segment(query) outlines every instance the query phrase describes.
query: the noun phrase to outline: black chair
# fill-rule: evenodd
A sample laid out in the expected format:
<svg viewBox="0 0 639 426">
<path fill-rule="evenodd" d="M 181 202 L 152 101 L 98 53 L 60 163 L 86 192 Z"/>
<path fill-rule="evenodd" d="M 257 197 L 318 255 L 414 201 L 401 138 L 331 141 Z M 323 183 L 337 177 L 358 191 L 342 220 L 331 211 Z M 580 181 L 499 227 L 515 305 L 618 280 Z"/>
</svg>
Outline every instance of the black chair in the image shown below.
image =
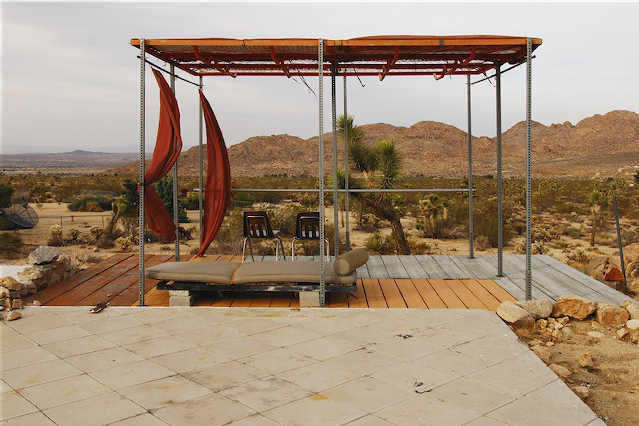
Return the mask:
<svg viewBox="0 0 639 426">
<path fill-rule="evenodd" d="M 281 246 L 284 259 L 286 261 L 284 246 L 278 230 L 273 230 L 266 211 L 250 211 L 243 213 L 243 224 L 244 238 L 242 254 L 242 262 L 244 262 L 246 245 L 248 240 L 252 260 L 254 260 L 251 239 L 276 239 L 276 262 L 279 258 L 279 247 Z"/>
<path fill-rule="evenodd" d="M 303 212 L 298 214 L 296 219 L 295 236 L 292 242 L 292 257 L 295 261 L 295 242 L 298 240 L 314 240 L 319 241 L 320 237 L 319 226 L 320 228 L 320 221 L 319 212 Z M 325 238 L 324 241 L 326 245 L 326 253 L 327 259 L 330 259 L 330 247 L 328 239 Z"/>
</svg>

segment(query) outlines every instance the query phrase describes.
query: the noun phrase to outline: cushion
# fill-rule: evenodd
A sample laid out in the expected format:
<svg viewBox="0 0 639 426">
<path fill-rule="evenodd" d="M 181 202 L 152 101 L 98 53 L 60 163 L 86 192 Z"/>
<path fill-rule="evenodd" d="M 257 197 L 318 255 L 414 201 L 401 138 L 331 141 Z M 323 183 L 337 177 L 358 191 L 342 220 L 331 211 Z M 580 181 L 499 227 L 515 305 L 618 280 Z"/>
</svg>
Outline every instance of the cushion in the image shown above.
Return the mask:
<svg viewBox="0 0 639 426">
<path fill-rule="evenodd" d="M 145 269 L 145 277 L 153 279 L 179 281 L 190 281 L 206 283 L 223 284 L 230 284 L 233 274 L 240 264 L 237 262 L 195 261 L 181 262 L 174 262 L 171 261 L 150 267 Z"/>
<path fill-rule="evenodd" d="M 320 261 L 264 261 L 262 262 L 249 262 L 241 264 L 235 273 L 233 280 L 233 284 L 295 282 L 320 283 Z M 356 282 L 358 276 L 355 272 L 342 276 L 335 274 L 332 262 L 325 262 L 325 282 L 331 284 L 352 284 Z"/>
<path fill-rule="evenodd" d="M 337 274 L 341 276 L 345 276 L 350 274 L 360 267 L 364 265 L 369 260 L 369 256 L 366 250 L 362 248 L 357 248 L 341 255 L 334 261 L 333 266 L 334 270 Z"/>
</svg>

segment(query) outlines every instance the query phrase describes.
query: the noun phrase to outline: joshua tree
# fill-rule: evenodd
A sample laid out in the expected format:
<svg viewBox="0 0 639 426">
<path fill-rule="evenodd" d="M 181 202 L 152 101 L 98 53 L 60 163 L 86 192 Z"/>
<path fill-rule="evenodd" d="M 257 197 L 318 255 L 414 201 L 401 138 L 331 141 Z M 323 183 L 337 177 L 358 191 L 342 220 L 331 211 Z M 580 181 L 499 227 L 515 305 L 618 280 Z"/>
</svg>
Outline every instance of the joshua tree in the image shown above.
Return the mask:
<svg viewBox="0 0 639 426">
<path fill-rule="evenodd" d="M 361 140 L 361 132 L 359 136 L 349 142 L 348 153 L 352 169 L 362 175 L 362 179 L 349 179 L 349 188 L 360 188 L 365 187 L 373 189 L 393 189 L 400 178 L 401 166 L 401 156 L 391 140 L 381 140 L 372 146 L 365 145 Z M 389 221 L 392 229 L 392 236 L 395 241 L 400 254 L 411 254 L 400 220 L 400 216 L 389 193 L 361 193 L 353 192 L 352 197 L 363 205 L 381 219 Z M 342 173 L 338 173 L 341 178 L 338 184 L 341 188 L 345 187 Z M 352 117 L 349 118 L 351 128 L 358 128 L 352 125 Z M 339 123 L 344 123 L 342 118 Z"/>
</svg>

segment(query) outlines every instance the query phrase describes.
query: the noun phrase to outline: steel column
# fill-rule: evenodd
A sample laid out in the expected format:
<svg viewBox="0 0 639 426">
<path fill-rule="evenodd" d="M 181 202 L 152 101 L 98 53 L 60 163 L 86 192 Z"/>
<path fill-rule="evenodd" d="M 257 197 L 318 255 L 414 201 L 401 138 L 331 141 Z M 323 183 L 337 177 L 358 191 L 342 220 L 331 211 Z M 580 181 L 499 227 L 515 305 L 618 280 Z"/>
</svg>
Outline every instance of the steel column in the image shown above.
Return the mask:
<svg viewBox="0 0 639 426">
<path fill-rule="evenodd" d="M 199 134 L 198 155 L 199 177 L 199 189 L 198 193 L 199 199 L 198 198 L 199 212 L 199 240 L 201 246 L 203 239 L 202 229 L 203 221 L 203 111 L 201 102 L 198 95 L 199 115 Z M 199 78 L 199 92 L 203 91 L 203 78 L 201 75 Z"/>
<path fill-rule="evenodd" d="M 324 41 L 320 38 L 318 41 L 318 74 L 319 86 L 318 90 L 319 106 L 319 193 L 319 218 L 320 242 L 324 241 L 325 237 L 324 218 L 325 214 L 324 207 L 324 190 L 323 159 L 324 155 L 323 136 L 323 85 Z M 324 244 L 320 244 L 320 292 L 319 296 L 320 302 L 320 307 L 325 307 L 325 255 Z"/>
<path fill-rule="evenodd" d="M 139 240 L 139 295 L 138 306 L 144 306 L 145 288 L 144 265 L 145 249 L 144 245 L 145 241 L 145 207 L 144 203 L 145 189 L 145 181 L 144 177 L 145 171 L 145 39 L 141 37 L 140 42 L 140 134 L 139 183 L 139 232 L 138 236 Z"/>
<path fill-rule="evenodd" d="M 496 112 L 497 166 L 497 199 L 498 221 L 498 244 L 497 267 L 497 275 L 502 278 L 503 274 L 503 186 L 502 163 L 502 117 L 501 94 L 501 64 L 498 63 L 496 67 Z"/>
<path fill-rule="evenodd" d="M 344 186 L 345 196 L 344 194 L 345 202 L 345 239 L 346 251 L 350 251 L 350 240 L 349 217 L 349 185 L 348 146 L 348 125 L 347 102 L 347 79 L 345 75 L 343 78 L 344 108 L 343 120 L 344 122 L 343 128 L 344 144 L 344 172 L 345 182 Z"/>
<path fill-rule="evenodd" d="M 472 149 L 472 129 L 471 106 L 471 78 L 469 73 L 467 76 L 467 116 L 468 122 L 467 126 L 468 128 L 467 132 L 468 140 L 468 186 L 469 208 L 469 220 L 468 224 L 469 232 L 469 258 L 474 258 L 474 232 L 473 209 L 473 172 Z"/>
<path fill-rule="evenodd" d="M 625 262 L 623 248 L 623 243 L 620 225 L 619 213 L 618 208 L 616 194 L 613 190 L 613 203 L 615 216 L 617 236 L 617 241 L 620 254 L 620 263 L 622 268 L 622 272 L 624 279 L 624 284 L 627 284 L 627 279 Z"/>
<path fill-rule="evenodd" d="M 531 61 L 532 51 L 532 39 L 527 37 L 527 51 L 526 86 L 526 269 L 525 273 L 526 295 L 526 300 L 531 300 L 532 296 L 531 291 L 532 286 L 531 273 L 531 188 L 532 184 L 531 173 L 531 156 L 532 152 L 531 137 L 531 122 L 532 72 L 532 65 Z"/>
<path fill-rule="evenodd" d="M 177 161 L 172 168 L 173 186 L 172 190 L 173 200 L 173 213 L 174 223 L 176 227 L 176 239 L 174 245 L 174 261 L 178 263 L 180 259 L 179 236 L 179 220 L 178 197 L 178 186 L 177 165 Z M 172 92 L 175 94 L 175 72 L 174 65 L 170 64 L 170 84 Z"/>
<path fill-rule="evenodd" d="M 331 69 L 331 84 L 332 106 L 332 137 L 333 171 L 333 196 L 334 238 L 333 253 L 335 259 L 339 254 L 339 233 L 338 190 L 337 182 L 338 178 L 337 167 L 338 163 L 337 158 L 337 132 L 336 99 L 336 78 L 337 68 L 334 64 Z"/>
</svg>

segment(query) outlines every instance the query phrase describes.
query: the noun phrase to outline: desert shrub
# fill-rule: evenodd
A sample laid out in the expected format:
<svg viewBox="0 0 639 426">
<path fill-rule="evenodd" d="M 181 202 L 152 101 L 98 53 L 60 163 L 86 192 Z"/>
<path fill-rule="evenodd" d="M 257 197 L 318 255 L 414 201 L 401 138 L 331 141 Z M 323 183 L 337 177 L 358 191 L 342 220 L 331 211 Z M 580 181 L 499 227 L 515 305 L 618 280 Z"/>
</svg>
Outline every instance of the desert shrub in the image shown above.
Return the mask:
<svg viewBox="0 0 639 426">
<path fill-rule="evenodd" d="M 543 241 L 535 241 L 537 242 L 532 242 L 531 247 L 531 254 L 536 255 L 544 254 L 548 253 L 548 249 L 545 245 Z M 524 239 L 516 248 L 516 252 L 522 254 L 526 254 L 526 242 Z"/>
<path fill-rule="evenodd" d="M 14 192 L 14 188 L 6 182 L 0 182 L 0 208 L 5 208 L 11 206 L 11 198 Z"/>
<path fill-rule="evenodd" d="M 132 236 L 137 239 L 138 232 L 139 218 L 131 216 L 121 216 L 121 221 L 125 236 Z"/>
<path fill-rule="evenodd" d="M 475 238 L 474 243 L 475 241 L 474 247 L 479 251 L 484 251 L 492 247 L 492 246 L 489 239 L 482 235 L 480 235 Z"/>
<path fill-rule="evenodd" d="M 567 259 L 571 262 L 580 264 L 585 265 L 589 263 L 593 259 L 593 255 L 587 252 L 582 249 L 577 249 L 572 252 L 566 255 Z"/>
<path fill-rule="evenodd" d="M 486 248 L 497 247 L 498 243 L 498 226 L 497 203 L 490 201 L 479 205 L 474 216 L 474 232 L 478 241 L 483 236 Z M 509 222 L 505 222 L 503 228 L 503 242 L 505 246 L 512 239 L 513 233 L 513 228 Z M 510 215 L 504 205 L 504 217 L 508 217 Z"/>
<path fill-rule="evenodd" d="M 71 211 L 94 212 L 110 211 L 113 200 L 105 197 L 97 196 L 87 196 L 80 198 L 76 199 L 69 203 L 68 208 Z"/>
<path fill-rule="evenodd" d="M 114 236 L 110 235 L 102 234 L 96 241 L 95 246 L 102 249 L 111 248 L 115 246 L 115 240 L 116 238 Z"/>
<path fill-rule="evenodd" d="M 67 242 L 74 243 L 79 241 L 80 237 L 80 232 L 79 230 L 75 228 L 71 228 L 70 230 L 69 228 Z"/>
<path fill-rule="evenodd" d="M 199 210 L 199 193 L 197 192 L 187 192 L 186 196 L 184 198 L 184 205 L 187 210 Z"/>
<path fill-rule="evenodd" d="M 172 178 L 166 177 L 160 180 L 154 185 L 154 189 L 156 190 L 162 201 L 171 215 L 173 214 L 173 182 Z M 188 223 L 189 221 L 187 216 L 184 202 L 178 198 L 178 219 L 179 223 Z"/>
<path fill-rule="evenodd" d="M 20 252 L 23 244 L 21 236 L 17 233 L 13 232 L 0 232 L 0 253 L 7 254 L 16 253 Z"/>
<path fill-rule="evenodd" d="M 417 255 L 422 255 L 439 254 L 439 248 L 438 244 L 417 240 L 419 239 L 409 239 L 408 243 L 412 254 Z"/>
<path fill-rule="evenodd" d="M 391 235 L 383 236 L 378 232 L 374 232 L 370 237 L 366 239 L 364 243 L 364 247 L 371 253 L 382 255 L 389 254 L 394 254 L 398 251 L 394 240 Z"/>
<path fill-rule="evenodd" d="M 119 251 L 125 253 L 130 252 L 134 244 L 133 238 L 130 235 L 125 237 L 120 237 L 115 240 L 115 244 L 118 248 Z"/>
<path fill-rule="evenodd" d="M 0 230 L 14 230 L 16 229 L 16 225 L 4 216 L 0 214 Z"/>
<path fill-rule="evenodd" d="M 48 245 L 53 246 L 60 246 L 64 244 L 63 230 L 60 225 L 54 225 L 50 227 L 47 242 Z"/>
</svg>

